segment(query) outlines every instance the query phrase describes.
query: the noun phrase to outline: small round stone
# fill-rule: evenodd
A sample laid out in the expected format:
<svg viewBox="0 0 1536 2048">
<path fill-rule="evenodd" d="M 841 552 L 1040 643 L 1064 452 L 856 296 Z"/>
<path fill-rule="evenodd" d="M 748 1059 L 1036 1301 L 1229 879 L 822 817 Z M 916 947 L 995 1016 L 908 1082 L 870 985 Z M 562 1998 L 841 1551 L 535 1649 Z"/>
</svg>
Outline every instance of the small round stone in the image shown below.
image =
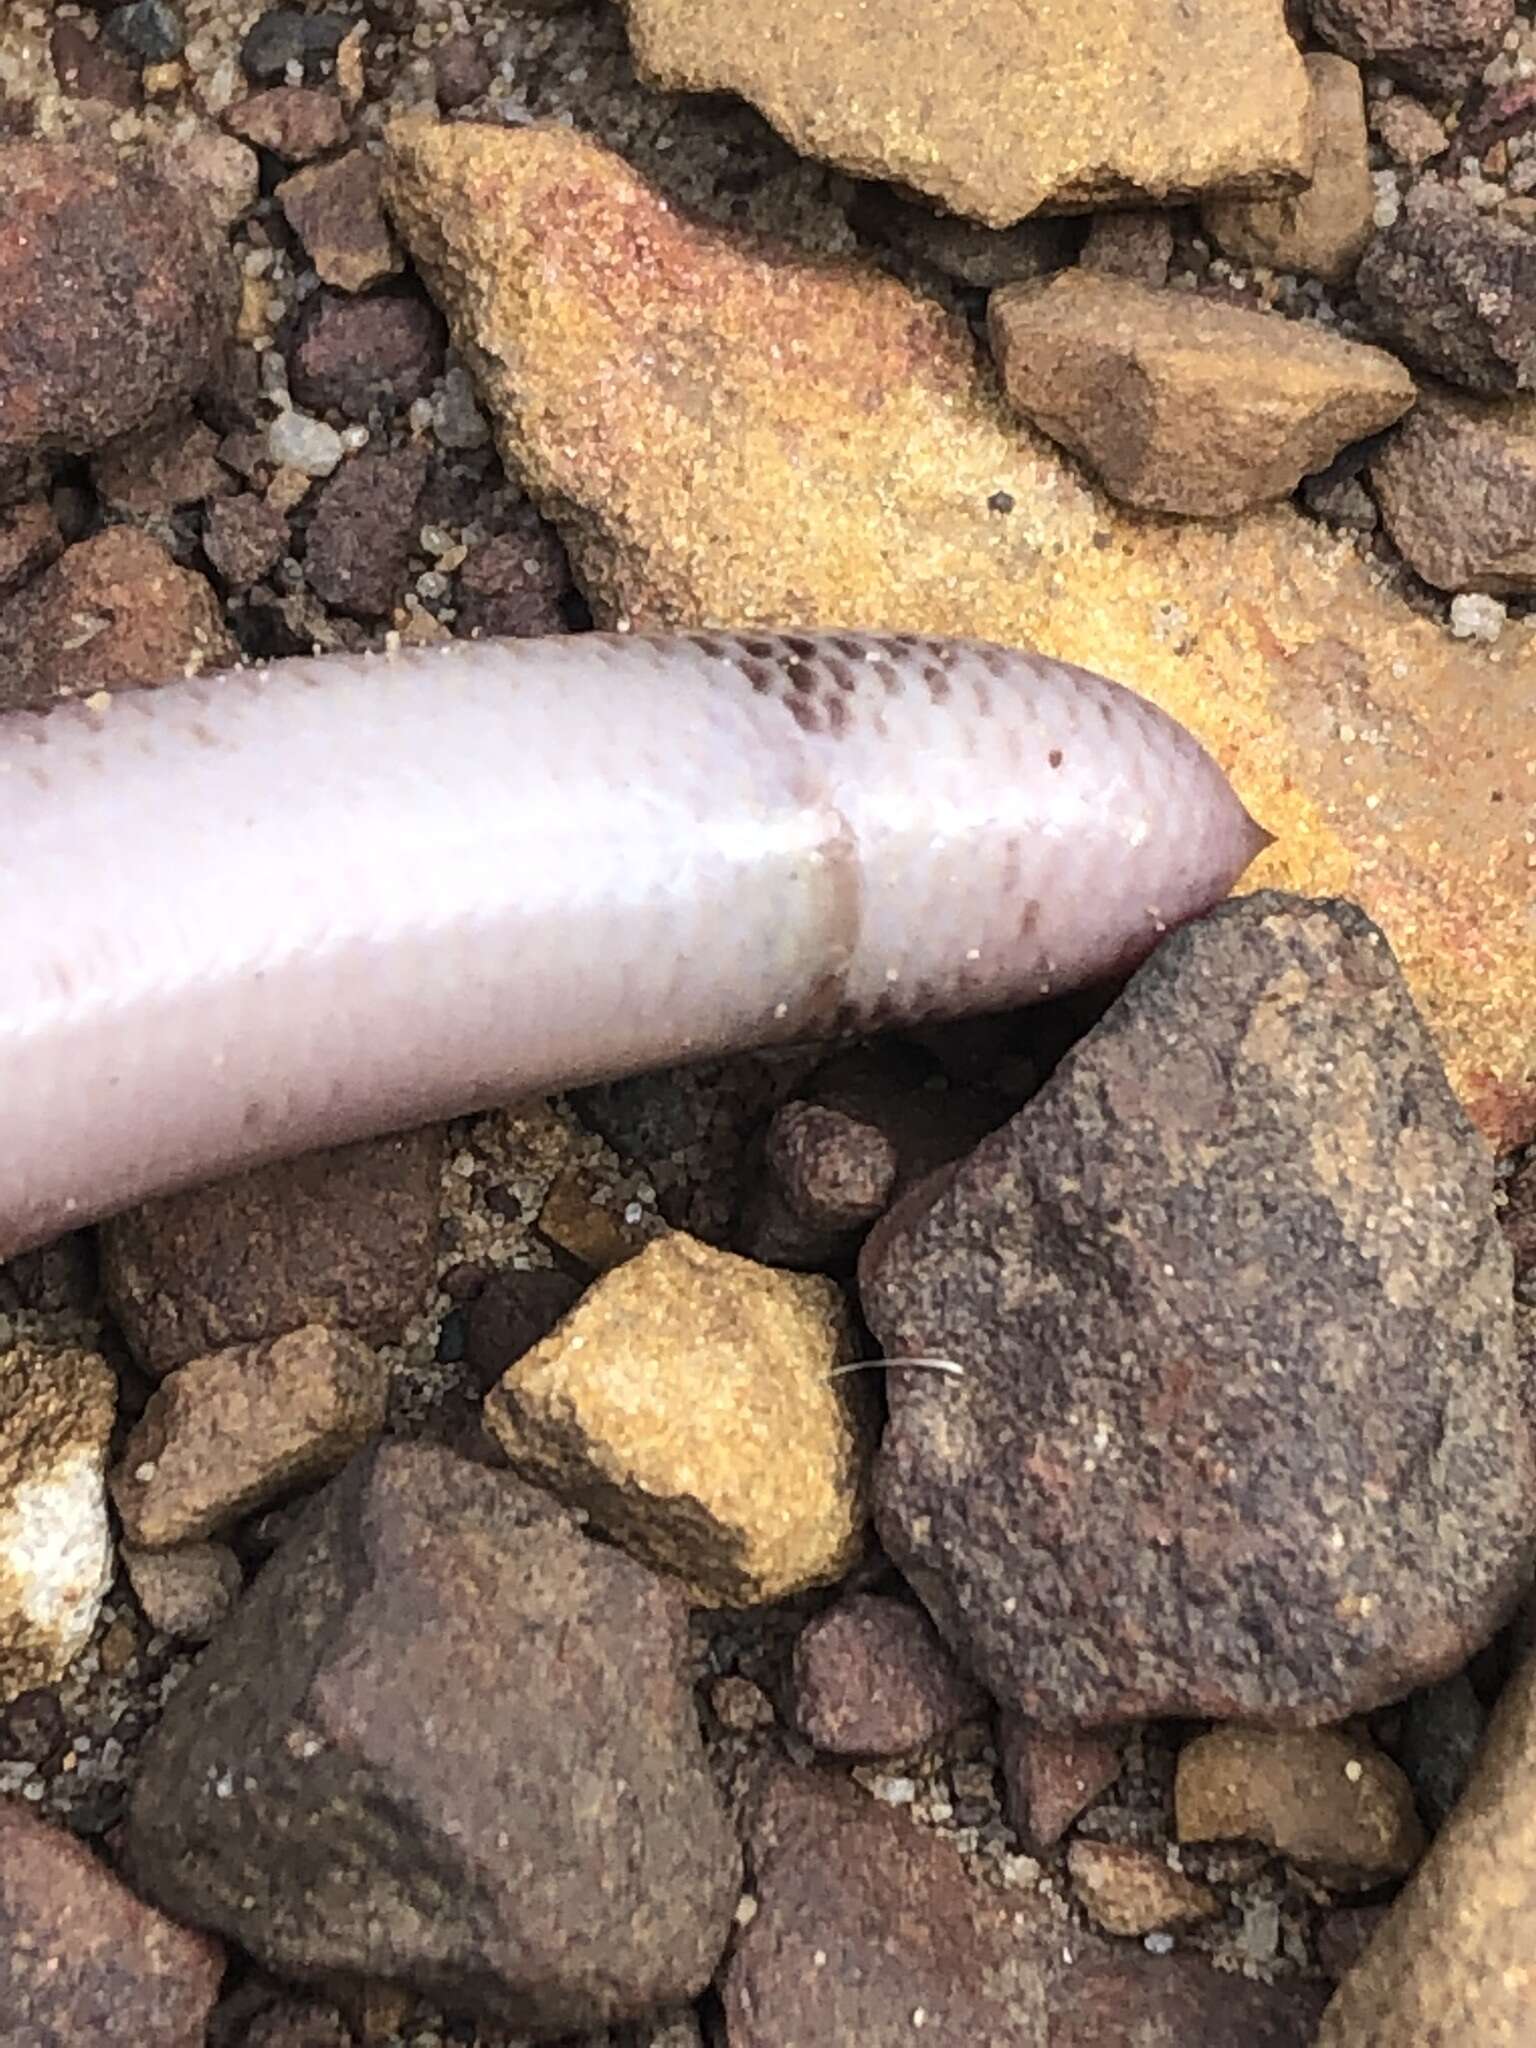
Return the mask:
<svg viewBox="0 0 1536 2048">
<path fill-rule="evenodd" d="M 179 8 L 172 0 L 131 0 L 131 4 L 120 6 L 107 23 L 107 33 L 115 45 L 142 65 L 156 65 L 170 62 L 181 55 L 185 47 L 185 28 Z"/>
</svg>

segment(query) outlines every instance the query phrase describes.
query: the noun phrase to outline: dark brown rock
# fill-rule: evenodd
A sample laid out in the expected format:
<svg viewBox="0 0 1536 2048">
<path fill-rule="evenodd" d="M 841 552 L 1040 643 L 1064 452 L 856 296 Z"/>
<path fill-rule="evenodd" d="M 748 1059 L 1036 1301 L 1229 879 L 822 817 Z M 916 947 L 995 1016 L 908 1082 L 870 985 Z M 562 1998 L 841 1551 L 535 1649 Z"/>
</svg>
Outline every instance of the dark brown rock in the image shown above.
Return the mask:
<svg viewBox="0 0 1536 2048">
<path fill-rule="evenodd" d="M 1472 390 L 1495 394 L 1536 387 L 1536 234 L 1482 213 L 1465 191 L 1425 181 L 1409 191 L 1397 220 L 1373 240 L 1360 262 L 1355 281 L 1379 337 L 1429 371 Z"/>
<path fill-rule="evenodd" d="M 938 272 L 972 288 L 991 289 L 1003 284 L 1041 277 L 1069 262 L 1080 231 L 1071 222 L 1052 218 L 1027 218 L 1008 228 L 994 228 L 954 214 L 939 213 L 884 184 L 870 183 L 859 186 L 847 214 L 854 231 L 905 259 L 894 267 Z"/>
<path fill-rule="evenodd" d="M 486 1394 L 516 1360 L 548 1334 L 581 1296 L 584 1284 L 562 1269 L 509 1269 L 495 1275 L 473 1301 L 467 1319 L 465 1358 L 478 1391 Z"/>
<path fill-rule="evenodd" d="M 280 510 L 255 493 L 246 493 L 211 504 L 204 524 L 204 550 L 212 567 L 228 589 L 242 592 L 261 580 L 285 554 L 289 540 L 289 523 Z"/>
<path fill-rule="evenodd" d="M 1211 1968 L 1194 1954 L 1159 1957 L 1118 1946 L 1113 1952 L 1089 1951 L 1061 1969 L 1047 2048 L 1237 2048 L 1310 2048 L 1326 2000 L 1323 1988 L 1294 1980 L 1265 1984 Z"/>
<path fill-rule="evenodd" d="M 376 157 L 361 148 L 348 151 L 344 156 L 297 171 L 278 187 L 276 197 L 322 281 L 350 292 L 361 292 L 402 270 L 403 262 L 382 207 L 382 170 Z"/>
<path fill-rule="evenodd" d="M 133 1592 L 153 1628 L 178 1640 L 198 1642 L 209 1640 L 233 1610 L 243 1590 L 243 1574 L 237 1557 L 225 1545 L 214 1542 L 194 1542 L 155 1552 L 124 1543 L 120 1552 Z"/>
<path fill-rule="evenodd" d="M 802 1629 L 794 1650 L 792 1709 L 795 1726 L 819 1749 L 838 1755 L 893 1756 L 916 1750 L 986 1711 L 985 1695 L 960 1672 L 925 1614 L 900 1599 L 855 1593 Z"/>
<path fill-rule="evenodd" d="M 72 98 L 97 100 L 124 110 L 142 105 L 143 89 L 139 72 L 99 36 L 92 39 L 77 21 L 56 21 L 50 33 L 50 57 L 59 86 Z"/>
<path fill-rule="evenodd" d="M 186 1544 L 227 1528 L 252 1509 L 331 1475 L 383 1428 L 389 1380 L 387 1363 L 349 1334 L 311 1324 L 276 1338 L 232 1347 L 179 1368 L 165 1377 L 127 1438 L 110 1481 L 113 1499 L 130 1543 L 156 1550 Z"/>
<path fill-rule="evenodd" d="M 225 1964 L 219 1943 L 176 1923 L 139 1899 L 74 1836 L 32 1814 L 21 1803 L 0 1799 L 0 2028 L 10 2048 L 76 2048 L 201 2048 Z"/>
<path fill-rule="evenodd" d="M 134 162 L 79 146 L 13 142 L 0 145 L 0 217 L 7 225 L 0 247 L 0 466 L 42 449 L 89 453 L 116 436 L 170 415 L 213 380 L 234 321 L 238 297 L 232 265 L 207 220 L 173 185 Z"/>
<path fill-rule="evenodd" d="M 184 415 L 159 426 L 119 438 L 92 461 L 92 479 L 99 497 L 114 515 L 135 521 L 149 519 L 225 494 L 232 488 L 228 474 L 217 459 L 218 436 L 199 420 Z"/>
<path fill-rule="evenodd" d="M 45 497 L 36 497 L 0 511 L 0 604 L 12 596 L 22 585 L 57 559 L 63 548 L 64 541 L 51 505 Z"/>
<path fill-rule="evenodd" d="M 1312 24 L 1322 40 L 1352 59 L 1373 61 L 1390 74 L 1435 94 L 1450 95 L 1475 82 L 1486 63 L 1495 55 L 1514 15 L 1515 0 L 1311 0 Z"/>
<path fill-rule="evenodd" d="M 1432 1830 L 1442 1826 L 1466 1788 L 1489 1718 L 1467 1673 L 1459 1672 L 1435 1685 L 1415 1693 L 1404 1703 L 1401 1735 L 1396 1745 L 1397 1758 L 1412 1787 L 1416 1808 Z"/>
<path fill-rule="evenodd" d="M 1173 254 L 1174 239 L 1172 223 L 1166 211 L 1127 211 L 1098 214 L 1093 220 L 1080 260 L 1085 267 L 1154 287 L 1165 286 Z"/>
<path fill-rule="evenodd" d="M 1492 1163 L 1457 1105 L 1383 937 L 1355 906 L 1261 894 L 1227 906 L 1170 938 L 1030 1106 L 957 1168 L 925 1208 L 921 1194 L 897 1209 L 867 1239 L 860 1274 L 866 1318 L 888 1354 L 950 1357 L 964 1375 L 892 1374 L 875 1504 L 882 1542 L 998 1703 L 1060 1728 L 1182 1714 L 1303 1727 L 1369 1708 L 1458 1667 L 1505 1618 L 1528 1564 L 1536 1522 L 1536 1471 L 1520 1405 L 1508 1255 L 1492 1211 Z"/>
<path fill-rule="evenodd" d="M 231 666 L 237 656 L 213 592 L 204 579 L 178 566 L 163 545 L 138 529 L 118 526 L 77 544 L 22 589 L 0 613 L 0 710 L 44 707 L 51 702 L 110 689 L 159 684 L 185 674 Z"/>
<path fill-rule="evenodd" d="M 801 1101 L 785 1105 L 770 1122 L 764 1143 L 764 1175 L 751 1194 L 741 1234 L 742 1249 L 769 1264 L 827 1265 L 856 1248 L 859 1235 L 885 1208 L 897 1179 L 899 1161 L 895 1146 L 880 1128 L 829 1106 Z"/>
<path fill-rule="evenodd" d="M 1353 1969 L 1386 1917 L 1388 1909 L 1383 1904 L 1337 1908 L 1324 1914 L 1318 1924 L 1316 1938 L 1318 1960 L 1327 1975 L 1335 1981 L 1341 1980 Z"/>
<path fill-rule="evenodd" d="M 445 332 L 441 318 L 427 300 L 390 293 L 357 298 L 322 289 L 306 305 L 289 358 L 290 384 L 295 401 L 316 413 L 334 410 L 353 420 L 366 420 L 371 412 L 406 407 L 429 392 L 444 366 Z"/>
<path fill-rule="evenodd" d="M 489 90 L 495 75 L 491 58 L 479 38 L 473 34 L 463 33 L 446 37 L 433 52 L 433 63 L 438 102 L 445 111 L 456 111 L 480 99 Z"/>
<path fill-rule="evenodd" d="M 458 576 L 458 637 L 532 637 L 566 630 L 561 602 L 571 588 L 570 570 L 563 545 L 552 527 L 529 515 L 503 534 L 496 535 L 471 550 Z"/>
<path fill-rule="evenodd" d="M 126 1852 L 136 1880 L 159 1903 L 231 1934 L 262 1963 L 288 1978 L 382 1979 L 463 2011 L 550 2036 L 625 2020 L 702 1990 L 725 1944 L 738 1891 L 738 1850 L 707 1771 L 687 1676 L 686 1611 L 676 1590 L 616 1550 L 588 1541 L 546 1495 L 430 1446 L 389 1444 L 363 1454 L 315 1500 L 173 1700 L 146 1745 L 126 1825 Z"/>
<path fill-rule="evenodd" d="M 418 505 L 427 474 L 427 456 L 417 447 L 408 447 L 390 454 L 350 456 L 322 487 L 307 533 L 305 572 L 309 585 L 328 606 L 362 619 L 384 617 L 403 601 L 411 554 L 419 543 Z"/>
<path fill-rule="evenodd" d="M 1444 590 L 1502 592 L 1536 589 L 1536 396 L 1486 400 L 1438 386 L 1424 389 L 1415 408 L 1370 461 L 1368 474 L 1388 532 L 1419 577 Z"/>
<path fill-rule="evenodd" d="M 407 1323 L 424 1306 L 434 1272 L 443 1132 L 435 1127 L 323 1151 L 145 1205 L 109 1221 L 101 1233 L 103 1284 L 111 1310 L 140 1366 L 157 1377 L 206 1354 L 318 1322 L 351 1331 L 372 1345 L 398 1342 Z"/>
<path fill-rule="evenodd" d="M 63 1747 L 69 1728 L 56 1690 L 46 1687 L 28 1687 L 0 1710 L 0 1760 L 42 1764 Z"/>
<path fill-rule="evenodd" d="M 1074 1820 L 1119 1778 L 1122 1766 L 1118 1745 L 1109 1738 L 1084 1731 L 1055 1732 L 1043 1729 L 1013 1713 L 1000 1716 L 999 1747 L 1008 1816 L 1024 1847 L 1035 1855 L 1055 1845 Z"/>
<path fill-rule="evenodd" d="M 1536 1151 L 1532 1151 L 1505 1189 L 1505 1206 L 1501 1213 L 1501 1223 L 1514 1258 L 1517 1294 L 1525 1298 L 1536 1296 Z"/>
<path fill-rule="evenodd" d="M 223 123 L 233 134 L 289 163 L 304 163 L 342 147 L 350 135 L 346 115 L 339 99 L 333 92 L 283 85 L 252 95 L 228 110 Z"/>
<path fill-rule="evenodd" d="M 953 1848 L 831 1777 L 780 1769 L 766 1781 L 750 1818 L 748 1840 L 757 1910 L 738 1938 L 722 1987 L 728 2048 L 835 2048 L 910 2048 L 914 2041 L 987 2044 L 987 2048 L 1038 2048 L 1047 2039 L 1048 1983 L 1054 1949 L 1045 1913 L 1033 1896 L 1004 1901 L 969 1878 Z M 1025 1929 L 1015 1928 L 1011 1904 L 1025 1909 Z"/>
</svg>

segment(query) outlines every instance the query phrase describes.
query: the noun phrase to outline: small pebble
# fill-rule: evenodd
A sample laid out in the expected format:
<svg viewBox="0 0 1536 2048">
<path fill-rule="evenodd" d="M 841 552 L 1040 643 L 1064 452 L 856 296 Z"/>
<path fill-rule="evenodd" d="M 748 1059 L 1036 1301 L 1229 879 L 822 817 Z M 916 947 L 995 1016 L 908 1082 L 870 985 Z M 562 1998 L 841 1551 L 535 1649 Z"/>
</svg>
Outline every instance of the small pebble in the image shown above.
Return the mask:
<svg viewBox="0 0 1536 2048">
<path fill-rule="evenodd" d="M 1496 643 L 1505 625 L 1507 616 L 1505 606 L 1492 596 L 1480 593 L 1462 593 L 1452 598 L 1449 615 L 1450 631 L 1455 638 Z"/>
<path fill-rule="evenodd" d="M 109 19 L 107 32 L 115 45 L 142 65 L 165 64 L 181 55 L 185 47 L 185 29 L 178 7 L 169 0 L 132 0 L 132 4 L 121 6 Z"/>
<path fill-rule="evenodd" d="M 324 422 L 289 409 L 279 414 L 268 429 L 267 446 L 270 457 L 279 467 L 294 469 L 309 478 L 329 476 L 341 462 L 344 450 L 341 434 Z"/>
</svg>

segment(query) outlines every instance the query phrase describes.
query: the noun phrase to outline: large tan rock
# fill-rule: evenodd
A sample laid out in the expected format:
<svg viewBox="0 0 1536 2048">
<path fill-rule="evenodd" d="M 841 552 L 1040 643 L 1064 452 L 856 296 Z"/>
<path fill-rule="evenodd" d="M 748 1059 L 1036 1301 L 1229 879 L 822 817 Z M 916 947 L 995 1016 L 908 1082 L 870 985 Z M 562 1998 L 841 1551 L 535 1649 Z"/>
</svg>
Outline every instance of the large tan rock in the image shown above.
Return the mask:
<svg viewBox="0 0 1536 2048">
<path fill-rule="evenodd" d="M 581 583 L 602 622 L 851 625 L 986 636 L 1040 648 L 1120 678 L 1197 731 L 1278 841 L 1250 871 L 1249 884 L 1355 896 L 1388 933 L 1464 1100 L 1489 1137 L 1508 1144 L 1536 1130 L 1536 963 L 1528 792 L 1536 788 L 1536 744 L 1525 705 L 1536 670 L 1536 632 L 1510 625 L 1492 654 L 1458 643 L 1397 599 L 1349 546 L 1284 508 L 1215 527 L 1125 514 L 1094 491 L 1048 441 L 1008 414 L 967 330 L 893 280 L 850 265 L 816 265 L 741 244 L 675 213 L 615 157 L 568 131 L 403 124 L 394 130 L 393 210 L 476 371 L 505 455 L 560 525 Z"/>
<path fill-rule="evenodd" d="M 993 292 L 988 309 L 989 330 L 1007 394 L 1015 406 L 1056 441 L 1084 460 L 1115 499 L 1144 509 L 1223 518 L 1290 495 L 1303 476 L 1326 467 L 1343 448 L 1390 425 L 1414 403 L 1412 376 L 1390 355 L 1311 325 L 1078 267 L 1042 283 L 1018 283 Z"/>
<path fill-rule="evenodd" d="M 858 174 L 903 184 L 990 225 L 1003 227 L 1043 207 L 1075 209 L 1141 197 L 1162 201 L 1215 188 L 1264 193 L 1297 187 L 1309 172 L 1312 146 L 1306 73 L 1276 0 L 1080 0 L 1073 6 L 1020 6 L 1017 0 L 881 0 L 877 9 L 828 6 L 824 0 L 765 0 L 747 9 L 727 0 L 623 0 L 638 67 L 652 83 L 674 90 L 737 93 L 757 106 L 798 150 Z"/>
<path fill-rule="evenodd" d="M 1528 1661 L 1500 1702 L 1470 1782 L 1429 1852 L 1364 1955 L 1340 1986 L 1322 2022 L 1316 2048 L 1509 2048 L 1527 2048 L 1536 2037 L 1536 1661 Z"/>
<path fill-rule="evenodd" d="M 845 1379 L 829 1376 L 848 1356 L 848 1322 L 840 1291 L 824 1277 L 775 1271 L 675 1232 L 601 1277 L 552 1333 L 510 1368 L 486 1400 L 485 1421 L 519 1473 L 589 1514 L 592 1522 L 637 1556 L 682 1580 L 699 1605 L 745 1605 L 769 1601 L 842 1577 L 859 1555 L 868 1516 L 866 1473 L 871 1444 Z"/>
<path fill-rule="evenodd" d="M 1213 194 L 1204 201 L 1201 214 L 1204 229 L 1226 254 L 1248 264 L 1313 275 L 1335 284 L 1349 279 L 1373 231 L 1375 206 L 1362 80 L 1356 65 L 1336 55 L 1316 51 L 1304 59 L 1312 91 L 1312 117 L 1315 146 L 1311 183 L 1300 191 L 1271 200 L 1253 201 Z"/>
<path fill-rule="evenodd" d="M 76 1349 L 46 1349 L 23 1342 L 0 1352 L 0 1704 L 30 1687 L 57 1680 L 90 1638 L 114 1572 L 106 1502 L 105 1465 L 117 1389 L 109 1366 L 96 1354 Z"/>
</svg>

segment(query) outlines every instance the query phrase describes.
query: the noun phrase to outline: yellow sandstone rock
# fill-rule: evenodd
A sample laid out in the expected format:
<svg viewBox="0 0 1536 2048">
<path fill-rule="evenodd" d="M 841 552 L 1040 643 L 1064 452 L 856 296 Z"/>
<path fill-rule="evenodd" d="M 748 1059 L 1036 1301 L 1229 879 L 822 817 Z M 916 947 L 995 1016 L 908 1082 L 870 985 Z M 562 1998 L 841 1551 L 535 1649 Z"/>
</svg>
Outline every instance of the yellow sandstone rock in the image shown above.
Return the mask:
<svg viewBox="0 0 1536 2048">
<path fill-rule="evenodd" d="M 798 150 L 867 177 L 887 179 L 932 196 L 948 208 L 1002 228 L 1043 206 L 1075 208 L 1144 197 L 1161 200 L 1215 188 L 1274 192 L 1302 184 L 1313 155 L 1308 86 L 1300 56 L 1274 0 L 962 0 L 869 0 L 831 7 L 822 0 L 762 0 L 747 9 L 732 0 L 623 0 L 639 69 L 659 87 L 699 92 L 732 91 L 753 102 Z"/>
<path fill-rule="evenodd" d="M 513 1364 L 485 1401 L 485 1421 L 518 1473 L 588 1513 L 594 1525 L 647 1562 L 682 1579 L 696 1604 L 741 1606 L 772 1601 L 843 1576 L 860 1554 L 868 1515 L 866 1476 L 872 1442 L 847 1379 L 828 1377 L 849 1356 L 847 1315 L 837 1286 L 822 1277 L 778 1272 L 676 1232 L 601 1277 L 553 1332 Z"/>
<path fill-rule="evenodd" d="M 1388 932 L 1467 1107 L 1490 1139 L 1509 1145 L 1536 1131 L 1536 924 L 1533 920 L 1536 630 L 1511 624 L 1491 651 L 1464 645 L 1410 611 L 1353 549 L 1286 508 L 1216 525 L 1130 514 L 1108 503 L 1050 443 L 1010 414 L 967 329 L 892 279 L 853 264 L 813 264 L 685 221 L 612 154 L 569 131 L 410 122 L 394 128 L 389 200 L 495 416 L 501 451 L 562 529 L 583 587 L 603 623 L 847 626 L 980 635 L 1044 650 L 1119 678 L 1192 727 L 1222 760 L 1252 811 L 1279 836 L 1246 883 L 1353 896 Z"/>
</svg>

